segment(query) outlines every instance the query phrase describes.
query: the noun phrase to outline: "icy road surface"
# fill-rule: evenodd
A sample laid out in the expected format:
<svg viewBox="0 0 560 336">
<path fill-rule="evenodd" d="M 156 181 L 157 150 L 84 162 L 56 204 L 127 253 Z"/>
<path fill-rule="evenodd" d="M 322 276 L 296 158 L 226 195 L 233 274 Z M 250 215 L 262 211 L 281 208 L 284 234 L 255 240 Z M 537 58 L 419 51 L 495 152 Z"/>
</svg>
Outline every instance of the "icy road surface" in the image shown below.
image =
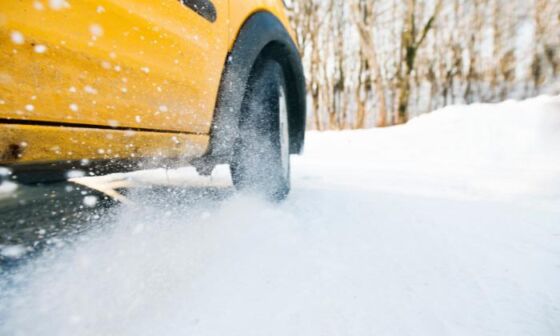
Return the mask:
<svg viewBox="0 0 560 336">
<path fill-rule="evenodd" d="M 191 187 L 168 192 L 138 187 L 128 198 L 135 204 L 121 205 L 107 228 L 77 237 L 75 246 L 44 255 L 16 272 L 15 284 L 1 295 L 0 333 L 4 335 L 306 335 L 544 335 L 560 335 L 560 98 L 543 97 L 523 102 L 447 108 L 413 120 L 407 125 L 393 128 L 343 132 L 309 133 L 305 156 L 293 158 L 293 192 L 285 204 L 271 205 L 249 196 L 232 196 L 229 180 L 222 166 L 211 179 L 191 177 L 193 170 L 139 172 L 110 178 L 139 185 L 149 181 L 177 186 L 190 179 Z M 205 191 L 197 188 L 212 185 Z"/>
</svg>

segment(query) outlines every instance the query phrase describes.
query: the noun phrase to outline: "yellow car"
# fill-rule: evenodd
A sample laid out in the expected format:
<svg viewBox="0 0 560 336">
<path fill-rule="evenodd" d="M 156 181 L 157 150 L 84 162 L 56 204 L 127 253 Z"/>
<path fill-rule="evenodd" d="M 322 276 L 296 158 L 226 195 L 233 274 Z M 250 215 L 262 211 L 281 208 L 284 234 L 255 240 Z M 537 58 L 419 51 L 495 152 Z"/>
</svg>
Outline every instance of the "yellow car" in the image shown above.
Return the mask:
<svg viewBox="0 0 560 336">
<path fill-rule="evenodd" d="M 201 173 L 208 174 L 216 164 L 229 163 L 235 187 L 258 190 L 273 198 L 284 198 L 289 190 L 290 169 L 289 154 L 301 152 L 304 140 L 306 105 L 304 77 L 300 59 L 283 0 L 0 0 L 0 165 L 12 171 L 12 179 L 52 178 L 66 171 L 79 169 L 97 174 L 154 166 L 192 163 Z"/>
</svg>

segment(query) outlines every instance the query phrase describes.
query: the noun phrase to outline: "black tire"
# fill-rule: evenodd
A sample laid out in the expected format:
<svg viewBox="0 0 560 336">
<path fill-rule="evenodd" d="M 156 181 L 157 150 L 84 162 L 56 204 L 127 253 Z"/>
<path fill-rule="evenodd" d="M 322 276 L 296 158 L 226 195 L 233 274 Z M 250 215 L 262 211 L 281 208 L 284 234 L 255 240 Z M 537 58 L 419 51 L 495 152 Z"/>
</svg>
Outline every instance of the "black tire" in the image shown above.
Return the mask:
<svg viewBox="0 0 560 336">
<path fill-rule="evenodd" d="M 281 66 L 277 62 L 270 60 L 261 60 L 254 66 L 244 98 L 241 111 L 239 126 L 239 135 L 234 147 L 234 156 L 230 164 L 232 179 L 236 188 L 241 191 L 248 191 L 262 196 L 269 200 L 278 201 L 285 199 L 290 190 L 290 173 L 288 115 L 285 93 L 286 89 Z"/>
</svg>

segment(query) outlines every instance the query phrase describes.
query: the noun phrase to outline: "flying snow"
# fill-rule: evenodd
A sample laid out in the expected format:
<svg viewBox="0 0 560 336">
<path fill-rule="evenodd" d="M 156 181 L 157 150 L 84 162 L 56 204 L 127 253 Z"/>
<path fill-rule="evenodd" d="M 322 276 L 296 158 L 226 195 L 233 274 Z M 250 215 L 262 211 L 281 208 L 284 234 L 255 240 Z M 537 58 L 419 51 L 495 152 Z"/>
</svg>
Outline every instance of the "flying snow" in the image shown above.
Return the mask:
<svg viewBox="0 0 560 336">
<path fill-rule="evenodd" d="M 38 0 L 35 0 L 33 3 L 34 10 L 35 9 L 39 11 L 45 10 L 43 9 L 45 8 L 42 2 Z"/>
<path fill-rule="evenodd" d="M 418 118 L 405 125 L 390 128 L 336 132 L 308 132 L 305 155 L 293 158 L 293 191 L 282 204 L 270 204 L 250 195 L 233 194 L 227 166 L 218 166 L 211 177 L 198 176 L 193 168 L 145 171 L 84 179 L 99 186 L 128 185 L 127 203 L 115 209 L 115 217 L 107 218 L 100 230 L 77 236 L 72 247 L 49 251 L 18 270 L 0 290 L 0 334 L 95 335 L 441 335 L 560 335 L 560 269 L 557 264 L 560 257 L 560 147 L 552 143 L 559 138 L 550 121 L 560 120 L 559 97 L 542 97 L 521 102 L 449 107 Z"/>
<path fill-rule="evenodd" d="M 24 35 L 21 32 L 17 31 L 12 31 L 10 35 L 12 43 L 20 45 L 23 44 L 25 41 Z"/>
<path fill-rule="evenodd" d="M 25 254 L 27 253 L 27 248 L 26 250 L 25 246 L 20 245 L 16 245 L 4 246 L 0 245 L 0 256 L 7 258 L 15 259 L 20 258 Z"/>
<path fill-rule="evenodd" d="M 65 9 L 70 7 L 69 3 L 65 0 L 49 0 L 49 7 L 53 10 L 60 10 Z"/>
<path fill-rule="evenodd" d="M 92 36 L 97 38 L 102 36 L 104 32 L 104 31 L 101 25 L 97 24 L 91 24 L 89 28 L 89 30 Z"/>
<path fill-rule="evenodd" d="M 46 52 L 47 51 L 47 47 L 45 45 L 41 44 L 38 44 L 34 46 L 34 51 L 39 54 L 42 54 Z"/>
<path fill-rule="evenodd" d="M 83 204 L 88 207 L 94 207 L 97 203 L 98 201 L 98 197 L 96 196 L 90 195 L 83 197 Z"/>
</svg>

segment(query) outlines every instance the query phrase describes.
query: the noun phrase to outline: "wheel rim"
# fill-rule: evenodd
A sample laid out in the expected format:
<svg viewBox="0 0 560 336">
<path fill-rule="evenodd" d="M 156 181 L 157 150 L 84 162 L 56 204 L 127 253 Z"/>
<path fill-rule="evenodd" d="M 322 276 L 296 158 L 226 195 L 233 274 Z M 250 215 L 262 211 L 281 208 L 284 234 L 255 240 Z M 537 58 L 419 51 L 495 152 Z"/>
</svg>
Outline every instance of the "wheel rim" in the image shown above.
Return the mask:
<svg viewBox="0 0 560 336">
<path fill-rule="evenodd" d="M 279 131 L 280 149 L 282 168 L 283 177 L 287 180 L 289 179 L 289 162 L 290 158 L 289 147 L 289 135 L 288 114 L 286 98 L 284 90 L 282 86 L 280 86 L 279 91 Z"/>
</svg>

